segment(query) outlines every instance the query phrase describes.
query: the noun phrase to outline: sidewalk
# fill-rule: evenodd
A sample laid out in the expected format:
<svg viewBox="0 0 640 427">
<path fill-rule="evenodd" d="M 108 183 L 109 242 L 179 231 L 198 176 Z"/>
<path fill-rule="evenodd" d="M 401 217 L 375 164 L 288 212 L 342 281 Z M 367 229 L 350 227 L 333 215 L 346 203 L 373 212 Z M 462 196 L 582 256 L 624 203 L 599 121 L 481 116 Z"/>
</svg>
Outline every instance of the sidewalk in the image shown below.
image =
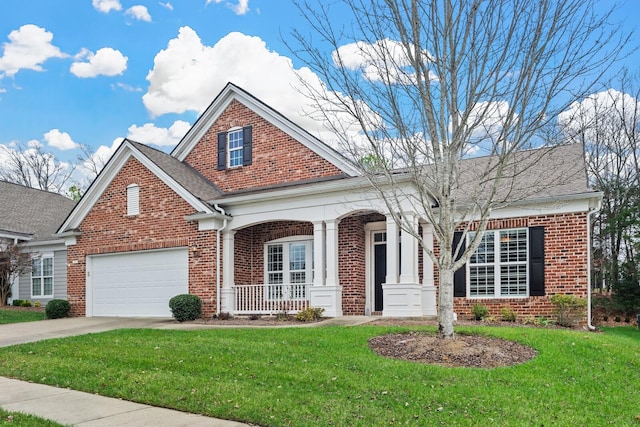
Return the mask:
<svg viewBox="0 0 640 427">
<path fill-rule="evenodd" d="M 59 388 L 0 377 L 0 407 L 8 411 L 27 413 L 58 422 L 65 425 L 89 427 L 142 426 L 154 426 L 237 427 L 248 426 L 248 424 L 218 419 L 162 408 L 66 389 Z"/>
</svg>

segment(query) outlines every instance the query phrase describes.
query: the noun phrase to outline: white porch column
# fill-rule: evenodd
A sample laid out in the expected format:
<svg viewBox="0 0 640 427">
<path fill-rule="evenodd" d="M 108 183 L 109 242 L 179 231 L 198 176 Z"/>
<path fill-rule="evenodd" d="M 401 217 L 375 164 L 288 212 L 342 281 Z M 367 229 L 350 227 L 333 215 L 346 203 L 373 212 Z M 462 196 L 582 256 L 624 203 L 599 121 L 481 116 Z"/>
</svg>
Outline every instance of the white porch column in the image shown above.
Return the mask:
<svg viewBox="0 0 640 427">
<path fill-rule="evenodd" d="M 314 256 L 313 254 L 314 262 L 314 275 L 313 286 L 323 286 L 325 283 L 325 273 L 326 275 L 325 266 L 325 238 L 324 221 L 313 222 L 314 226 L 314 237 L 313 244 Z"/>
<path fill-rule="evenodd" d="M 236 230 L 223 230 L 223 238 L 222 277 L 223 275 L 221 294 L 220 293 L 221 307 L 221 312 L 231 313 L 235 310 L 234 297 L 234 291 L 232 287 L 234 284 L 234 241 Z"/>
<path fill-rule="evenodd" d="M 408 284 L 414 284 L 418 283 L 418 241 L 413 235 L 403 230 L 401 233 L 401 270 L 399 283 Z M 406 214 L 405 220 L 414 232 L 418 233 L 418 224 L 416 215 L 412 214 Z"/>
<path fill-rule="evenodd" d="M 339 220 L 334 219 L 324 221 L 324 229 L 321 224 L 314 223 L 314 259 L 316 263 L 316 269 L 318 272 L 314 278 L 314 286 L 310 287 L 310 306 L 317 308 L 324 308 L 324 316 L 331 317 L 342 316 L 342 288 L 339 283 L 338 248 L 338 228 Z M 325 269 L 318 269 L 318 261 Z M 318 246 L 322 245 L 323 240 L 324 246 L 318 250 Z M 320 236 L 324 233 L 324 241 Z M 326 273 L 326 275 L 318 273 Z M 324 258 L 319 260 L 320 257 Z"/>
<path fill-rule="evenodd" d="M 398 227 L 392 217 L 388 215 L 387 220 L 387 270 L 386 283 L 382 284 L 383 292 L 383 317 L 417 317 L 422 315 L 422 296 L 421 287 L 417 279 L 417 240 L 407 232 L 402 232 L 402 261 L 400 278 L 398 274 Z M 417 222 L 415 216 L 411 216 L 410 221 L 417 228 Z"/>
<path fill-rule="evenodd" d="M 426 224 L 422 224 L 422 235 L 426 248 L 423 249 L 423 276 L 422 299 L 422 311 L 424 316 L 437 316 L 436 291 L 434 283 L 434 264 L 426 249 L 433 251 L 434 246 L 433 229 L 433 225 L 424 223 Z"/>
<path fill-rule="evenodd" d="M 331 220 L 325 221 L 326 229 L 326 286 L 335 286 L 339 284 L 338 271 L 338 228 L 339 220 Z"/>
<path fill-rule="evenodd" d="M 387 216 L 386 234 L 387 240 L 386 246 L 387 266 L 386 264 L 387 272 L 385 282 L 387 284 L 394 284 L 398 282 L 398 238 L 399 230 L 397 225 L 392 216 Z"/>
</svg>

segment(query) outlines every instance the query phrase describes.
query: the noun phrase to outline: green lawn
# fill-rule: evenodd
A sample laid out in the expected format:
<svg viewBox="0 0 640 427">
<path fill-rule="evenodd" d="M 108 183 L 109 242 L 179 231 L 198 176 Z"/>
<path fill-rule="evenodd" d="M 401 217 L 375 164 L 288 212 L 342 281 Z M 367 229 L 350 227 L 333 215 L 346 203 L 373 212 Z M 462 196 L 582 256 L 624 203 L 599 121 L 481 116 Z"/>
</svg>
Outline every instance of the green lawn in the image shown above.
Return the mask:
<svg viewBox="0 0 640 427">
<path fill-rule="evenodd" d="M 271 329 L 218 329 L 191 331 L 123 330 L 16 346 L 0 350 L 0 375 L 7 376 L 228 419 L 240 420 L 266 426 L 290 426 L 466 425 L 562 426 L 639 425 L 638 385 L 640 381 L 640 331 L 630 328 L 607 329 L 605 333 L 513 327 L 459 328 L 459 332 L 480 333 L 516 340 L 534 347 L 540 352 L 534 360 L 519 366 L 491 369 L 447 368 L 381 358 L 367 347 L 369 337 L 389 332 L 405 331 L 411 328 L 360 326 L 349 328 L 334 327 Z M 412 328 L 431 332 L 433 328 Z"/>
<path fill-rule="evenodd" d="M 43 320 L 46 318 L 44 311 L 36 311 L 20 310 L 4 309 L 0 308 L 0 324 L 16 323 L 21 322 L 27 322 Z"/>
<path fill-rule="evenodd" d="M 51 421 L 42 419 L 34 416 L 21 413 L 4 411 L 1 407 L 0 409 L 0 426 L 25 427 L 31 427 L 35 426 L 44 427 L 61 427 L 64 425 Z"/>
</svg>

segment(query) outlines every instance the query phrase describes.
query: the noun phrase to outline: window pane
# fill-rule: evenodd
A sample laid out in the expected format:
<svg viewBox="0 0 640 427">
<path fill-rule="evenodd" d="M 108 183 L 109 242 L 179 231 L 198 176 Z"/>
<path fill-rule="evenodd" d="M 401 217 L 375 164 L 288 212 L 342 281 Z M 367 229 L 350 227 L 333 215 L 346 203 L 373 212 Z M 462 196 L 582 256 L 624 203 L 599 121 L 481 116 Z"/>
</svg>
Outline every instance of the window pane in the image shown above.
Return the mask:
<svg viewBox="0 0 640 427">
<path fill-rule="evenodd" d="M 283 269 L 283 245 L 268 245 L 267 272 L 282 271 Z"/>
<path fill-rule="evenodd" d="M 302 272 L 291 272 L 290 275 L 290 283 L 305 283 L 305 281 L 306 275 L 304 271 Z"/>
<path fill-rule="evenodd" d="M 306 258 L 305 253 L 306 243 L 291 243 L 289 246 L 289 270 L 304 270 L 306 263 L 305 264 Z"/>
<path fill-rule="evenodd" d="M 527 259 L 527 234 L 525 229 L 520 229 L 518 230 L 504 230 L 500 232 L 500 258 L 501 262 L 525 262 Z"/>
<path fill-rule="evenodd" d="M 526 264 L 522 265 L 509 265 L 501 267 L 501 293 L 503 296 L 512 295 L 526 295 L 527 292 L 526 287 Z"/>
<path fill-rule="evenodd" d="M 43 276 L 52 276 L 53 274 L 53 258 L 48 257 L 50 258 L 44 258 L 42 259 L 43 267 Z"/>
<path fill-rule="evenodd" d="M 53 279 L 50 277 L 43 279 L 44 286 L 43 295 L 52 295 L 53 293 Z"/>
<path fill-rule="evenodd" d="M 239 130 L 233 131 L 228 133 L 229 147 L 230 151 L 232 149 L 236 149 L 242 147 L 243 137 L 243 133 L 241 129 Z"/>
<path fill-rule="evenodd" d="M 41 295 L 41 279 L 39 278 L 33 278 L 32 281 L 32 294 L 33 296 L 37 296 Z"/>
<path fill-rule="evenodd" d="M 279 272 L 281 273 L 269 273 L 268 276 L 268 283 L 271 284 L 282 284 L 283 282 L 283 273 Z"/>
<path fill-rule="evenodd" d="M 483 236 L 480 244 L 478 248 L 475 253 L 471 256 L 470 263 L 473 264 L 480 264 L 493 263 L 495 260 L 495 249 L 494 232 L 486 232 Z M 470 239 L 474 238 L 472 233 L 472 235 L 470 235 Z"/>
<path fill-rule="evenodd" d="M 230 156 L 229 161 L 229 166 L 232 167 L 237 166 L 241 166 L 243 162 L 243 158 L 242 151 L 240 150 L 236 150 L 234 151 L 230 151 L 229 156 Z"/>
<path fill-rule="evenodd" d="M 495 291 L 495 275 L 493 266 L 470 266 L 470 296 L 493 296 Z"/>
<path fill-rule="evenodd" d="M 39 259 L 34 259 L 32 262 L 32 277 L 38 277 L 42 276 L 41 264 L 41 260 Z"/>
</svg>

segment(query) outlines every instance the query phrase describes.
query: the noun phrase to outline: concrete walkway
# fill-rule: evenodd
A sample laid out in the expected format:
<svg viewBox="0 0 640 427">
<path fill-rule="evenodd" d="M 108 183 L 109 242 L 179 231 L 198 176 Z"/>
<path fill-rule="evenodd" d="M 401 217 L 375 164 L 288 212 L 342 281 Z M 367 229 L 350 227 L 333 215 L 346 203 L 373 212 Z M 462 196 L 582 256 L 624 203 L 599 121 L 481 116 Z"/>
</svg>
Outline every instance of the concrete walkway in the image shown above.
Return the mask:
<svg viewBox="0 0 640 427">
<path fill-rule="evenodd" d="M 77 391 L 0 377 L 0 407 L 8 411 L 27 413 L 58 422 L 65 425 L 95 427 L 126 426 L 191 426 L 232 427 L 249 426 L 246 424 L 202 416 Z M 39 341 L 45 339 L 66 337 L 126 328 L 185 329 L 215 328 L 219 326 L 190 324 L 179 324 L 171 319 L 135 318 L 71 318 L 0 325 L 0 347 Z M 353 326 L 368 323 L 377 317 L 347 316 L 328 319 L 322 322 L 299 325 L 303 327 L 332 325 Z"/>
<path fill-rule="evenodd" d="M 66 389 L 37 384 L 0 377 L 0 407 L 8 411 L 27 413 L 58 422 L 65 425 L 89 427 L 144 426 L 164 426 L 233 427 L 248 426 L 248 424 L 218 419 L 162 408 Z"/>
</svg>

